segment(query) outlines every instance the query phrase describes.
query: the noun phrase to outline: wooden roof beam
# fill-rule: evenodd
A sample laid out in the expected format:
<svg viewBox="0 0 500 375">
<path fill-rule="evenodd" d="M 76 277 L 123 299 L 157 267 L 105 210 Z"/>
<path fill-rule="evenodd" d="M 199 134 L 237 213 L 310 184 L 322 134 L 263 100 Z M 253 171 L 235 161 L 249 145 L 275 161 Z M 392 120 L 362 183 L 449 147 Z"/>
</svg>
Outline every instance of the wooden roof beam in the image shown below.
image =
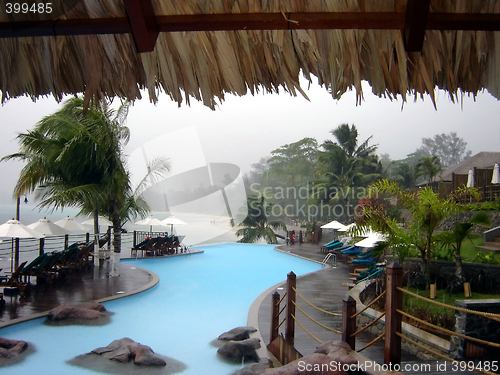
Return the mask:
<svg viewBox="0 0 500 375">
<path fill-rule="evenodd" d="M 422 50 L 425 34 L 430 5 L 430 0 L 408 0 L 407 4 L 405 22 L 403 33 L 403 37 L 406 51 L 411 52 Z"/>
<path fill-rule="evenodd" d="M 141 17 L 123 18 L 53 20 L 43 21 L 15 22 L 0 22 L 0 38 L 7 38 L 70 35 L 115 34 L 133 33 L 136 40 L 142 51 L 153 48 L 157 35 L 155 30 L 157 25 L 159 32 L 204 31 L 231 30 L 264 30 L 297 29 L 382 29 L 405 30 L 405 13 L 392 12 L 386 13 L 379 12 L 367 13 L 360 12 L 346 13 L 293 13 L 285 15 L 278 13 L 223 14 L 156 16 L 152 27 L 147 25 L 142 27 L 142 31 L 133 31 L 132 24 L 140 24 Z M 429 13 L 425 28 L 419 27 L 421 33 L 426 30 L 473 30 L 500 31 L 500 14 Z M 419 28 L 411 27 L 408 22 L 408 33 L 415 32 Z M 143 21 L 150 17 L 142 17 Z M 408 40 L 414 40 L 415 36 Z"/>
<path fill-rule="evenodd" d="M 159 33 L 159 29 L 151 0 L 124 0 L 124 4 L 137 50 L 140 53 L 153 51 Z"/>
</svg>

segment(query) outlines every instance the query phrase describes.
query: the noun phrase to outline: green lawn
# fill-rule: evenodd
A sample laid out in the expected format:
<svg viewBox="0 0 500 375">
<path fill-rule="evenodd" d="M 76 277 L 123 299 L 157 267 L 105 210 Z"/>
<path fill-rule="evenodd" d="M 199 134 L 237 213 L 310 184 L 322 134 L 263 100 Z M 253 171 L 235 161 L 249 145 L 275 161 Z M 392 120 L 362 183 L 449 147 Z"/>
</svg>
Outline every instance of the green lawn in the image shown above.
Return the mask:
<svg viewBox="0 0 500 375">
<path fill-rule="evenodd" d="M 475 247 L 483 244 L 482 238 L 475 238 L 471 240 L 469 238 L 463 242 L 461 250 L 461 254 L 464 262 L 482 263 L 493 264 L 500 264 L 500 253 L 496 252 L 489 252 L 481 251 Z M 445 249 L 434 249 L 433 252 L 435 251 L 441 255 L 438 259 L 444 259 L 454 261 L 454 254 L 452 250 L 449 256 L 443 256 L 447 253 Z"/>
</svg>

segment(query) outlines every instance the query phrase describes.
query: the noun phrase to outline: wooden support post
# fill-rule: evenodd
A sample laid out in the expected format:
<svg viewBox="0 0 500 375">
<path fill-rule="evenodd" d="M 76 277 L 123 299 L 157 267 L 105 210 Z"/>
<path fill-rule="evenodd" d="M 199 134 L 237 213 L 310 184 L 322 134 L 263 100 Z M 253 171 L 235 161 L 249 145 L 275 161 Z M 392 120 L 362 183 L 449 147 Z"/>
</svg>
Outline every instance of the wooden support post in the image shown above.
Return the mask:
<svg viewBox="0 0 500 375">
<path fill-rule="evenodd" d="M 44 254 L 44 250 L 45 238 L 40 238 L 39 243 L 39 255 L 40 255 Z"/>
<path fill-rule="evenodd" d="M 295 316 L 295 306 L 294 304 L 296 300 L 296 294 L 294 289 L 296 288 L 296 275 L 291 271 L 287 276 L 287 307 L 286 320 L 285 339 L 290 345 L 294 346 L 294 341 L 295 321 L 292 315 Z"/>
<path fill-rule="evenodd" d="M 15 243 L 14 264 L 14 270 L 15 270 L 19 267 L 20 253 L 20 240 L 19 238 L 15 238 Z"/>
<path fill-rule="evenodd" d="M 272 295 L 272 310 L 271 308 L 272 313 L 271 320 L 270 339 L 270 343 L 271 343 L 278 337 L 279 333 L 279 323 L 280 301 L 280 295 L 276 290 Z"/>
<path fill-rule="evenodd" d="M 133 248 L 135 248 L 137 244 L 137 233 L 134 229 L 133 236 Z"/>
<path fill-rule="evenodd" d="M 67 234 L 63 235 L 65 236 L 64 239 L 64 248 L 67 249 L 68 247 L 69 239 L 69 235 Z"/>
<path fill-rule="evenodd" d="M 385 336 L 384 363 L 394 365 L 400 363 L 401 357 L 401 337 L 395 333 L 401 333 L 401 314 L 397 313 L 397 309 L 402 309 L 402 292 L 396 289 L 402 286 L 402 268 L 396 261 L 390 265 L 386 267 L 386 297 Z"/>
<path fill-rule="evenodd" d="M 356 332 L 356 318 L 351 317 L 356 313 L 356 302 L 351 295 L 348 298 L 343 300 L 342 315 L 342 341 L 343 341 L 349 344 L 352 350 L 355 350 L 355 336 L 350 336 Z"/>
</svg>

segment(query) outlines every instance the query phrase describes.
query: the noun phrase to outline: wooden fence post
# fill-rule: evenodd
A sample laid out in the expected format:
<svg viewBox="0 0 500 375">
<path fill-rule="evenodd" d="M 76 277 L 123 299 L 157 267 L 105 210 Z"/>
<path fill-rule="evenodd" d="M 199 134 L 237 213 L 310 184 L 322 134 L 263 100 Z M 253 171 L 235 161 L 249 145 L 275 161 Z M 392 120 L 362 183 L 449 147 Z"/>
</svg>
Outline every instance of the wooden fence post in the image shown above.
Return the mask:
<svg viewBox="0 0 500 375">
<path fill-rule="evenodd" d="M 356 332 L 356 318 L 351 317 L 356 313 L 356 302 L 351 295 L 348 298 L 343 300 L 342 315 L 342 341 L 343 341 L 349 344 L 352 350 L 355 350 L 355 336 L 350 336 Z"/>
<path fill-rule="evenodd" d="M 272 295 L 272 310 L 271 308 L 272 314 L 271 320 L 270 339 L 270 343 L 271 343 L 278 337 L 279 333 L 279 324 L 280 302 L 280 295 L 276 290 Z"/>
<path fill-rule="evenodd" d="M 295 319 L 291 316 L 295 316 L 295 308 L 296 294 L 294 289 L 296 288 L 296 276 L 292 270 L 287 276 L 287 307 L 286 320 L 285 339 L 290 345 L 294 346 Z"/>
<path fill-rule="evenodd" d="M 386 304 L 385 308 L 386 312 L 385 319 L 385 337 L 384 360 L 385 364 L 399 364 L 401 360 L 401 337 L 395 333 L 401 333 L 401 315 L 395 310 L 397 309 L 402 310 L 402 292 L 396 289 L 402 286 L 402 268 L 396 261 L 390 265 L 386 267 Z"/>
<path fill-rule="evenodd" d="M 45 238 L 40 238 L 39 243 L 39 255 L 40 255 L 44 254 L 44 250 Z"/>
</svg>

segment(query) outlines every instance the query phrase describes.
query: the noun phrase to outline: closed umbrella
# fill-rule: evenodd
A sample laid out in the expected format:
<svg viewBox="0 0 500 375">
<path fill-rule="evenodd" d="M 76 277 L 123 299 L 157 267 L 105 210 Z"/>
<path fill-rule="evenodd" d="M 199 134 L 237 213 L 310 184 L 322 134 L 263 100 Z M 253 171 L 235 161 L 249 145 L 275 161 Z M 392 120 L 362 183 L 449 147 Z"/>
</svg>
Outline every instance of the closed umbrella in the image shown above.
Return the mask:
<svg viewBox="0 0 500 375">
<path fill-rule="evenodd" d="M 76 233 L 83 233 L 88 232 L 89 228 L 76 221 L 68 216 L 54 223 L 61 227 L 66 229 L 71 232 Z"/>
<path fill-rule="evenodd" d="M 465 186 L 470 187 L 474 187 L 474 172 L 471 168 L 468 173 L 467 185 Z"/>
<path fill-rule="evenodd" d="M 1 225 L 0 226 L 0 237 L 12 239 L 12 245 L 11 268 L 12 273 L 14 267 L 12 262 L 15 257 L 15 267 L 18 268 L 19 256 L 19 249 L 16 245 L 16 252 L 14 258 L 14 239 L 23 238 L 43 238 L 45 235 L 22 224 L 17 220 L 12 219 Z"/>
<path fill-rule="evenodd" d="M 171 216 L 166 219 L 162 220 L 163 223 L 171 226 L 171 233 L 173 233 L 173 226 L 176 225 L 187 225 L 187 223 L 171 215 Z"/>
<path fill-rule="evenodd" d="M 151 215 L 145 219 L 139 221 L 134 224 L 139 225 L 150 226 L 150 232 L 154 231 L 153 230 L 153 226 L 162 226 L 164 227 L 168 225 L 164 223 L 160 220 Z"/>
<path fill-rule="evenodd" d="M 493 173 L 491 183 L 494 184 L 499 184 L 500 182 L 500 167 L 498 163 L 495 163 L 494 170 L 493 168 Z"/>
<path fill-rule="evenodd" d="M 62 235 L 69 234 L 70 231 L 54 223 L 48 219 L 44 217 L 36 222 L 29 225 L 27 227 L 45 235 Z"/>
</svg>

